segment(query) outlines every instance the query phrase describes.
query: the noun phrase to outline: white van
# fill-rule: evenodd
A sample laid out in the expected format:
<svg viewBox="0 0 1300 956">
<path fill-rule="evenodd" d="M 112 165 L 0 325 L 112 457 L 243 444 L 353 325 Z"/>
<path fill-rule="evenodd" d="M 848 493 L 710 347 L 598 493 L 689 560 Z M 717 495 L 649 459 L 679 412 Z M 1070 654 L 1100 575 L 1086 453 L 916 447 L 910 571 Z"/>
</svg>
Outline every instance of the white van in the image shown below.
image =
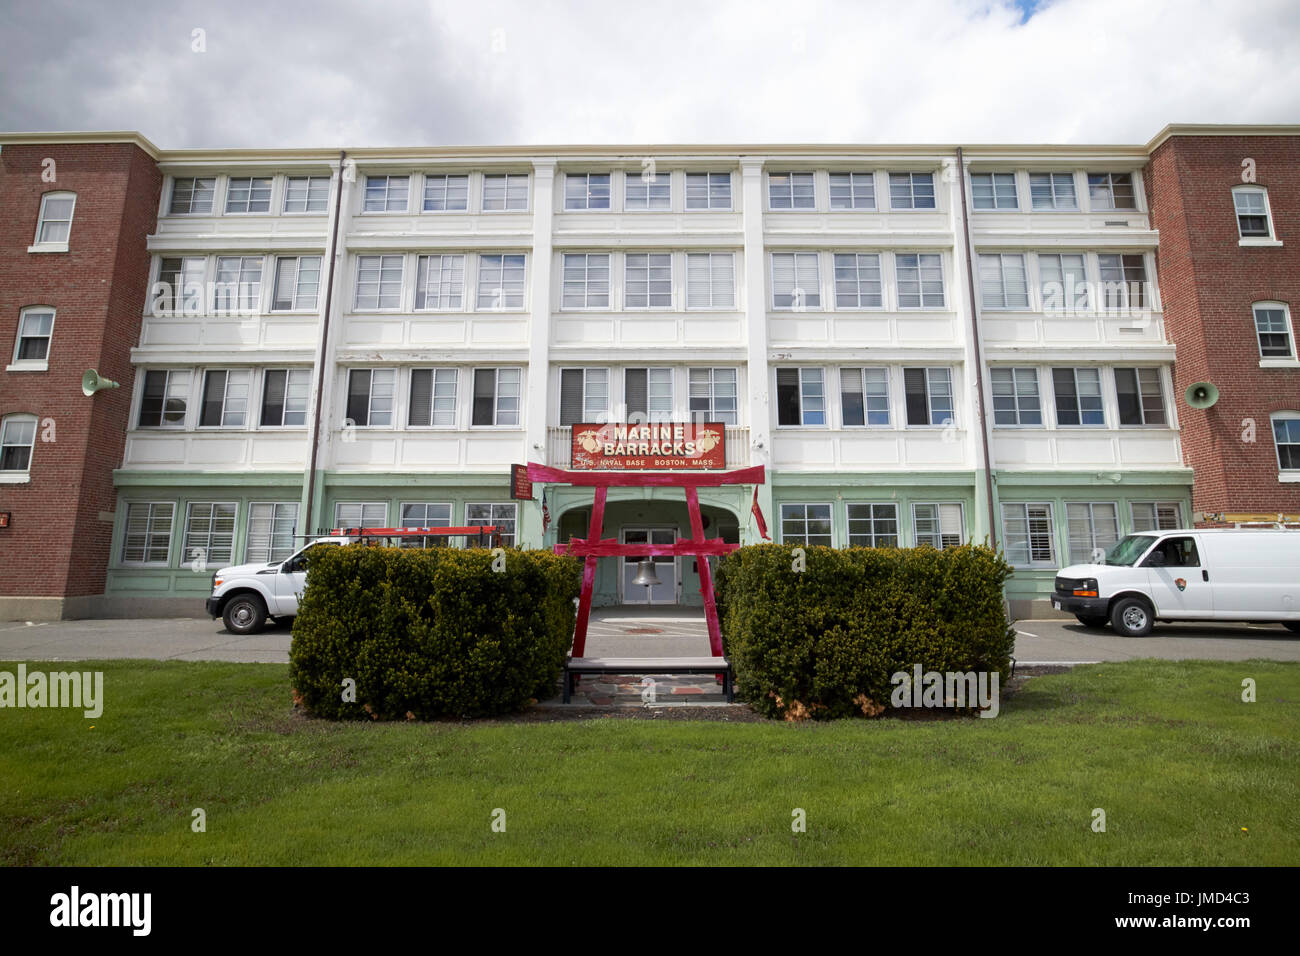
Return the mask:
<svg viewBox="0 0 1300 956">
<path fill-rule="evenodd" d="M 1109 624 L 1121 635 L 1139 637 L 1148 634 L 1156 621 L 1239 621 L 1276 622 L 1300 633 L 1300 531 L 1261 529 L 1187 529 L 1143 532 L 1123 537 L 1105 553 L 1102 563 L 1073 565 L 1057 572 L 1052 607 L 1072 613 L 1085 625 L 1099 627 Z"/>
</svg>

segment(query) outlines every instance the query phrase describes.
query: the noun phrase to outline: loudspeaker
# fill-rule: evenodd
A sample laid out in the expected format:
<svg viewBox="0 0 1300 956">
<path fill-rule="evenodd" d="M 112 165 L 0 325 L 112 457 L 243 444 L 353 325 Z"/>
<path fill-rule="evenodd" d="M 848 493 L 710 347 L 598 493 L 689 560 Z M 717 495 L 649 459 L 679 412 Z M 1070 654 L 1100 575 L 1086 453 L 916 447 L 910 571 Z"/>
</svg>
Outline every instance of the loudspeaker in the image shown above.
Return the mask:
<svg viewBox="0 0 1300 956">
<path fill-rule="evenodd" d="M 1185 400 L 1190 407 L 1200 409 L 1206 409 L 1214 405 L 1218 400 L 1220 393 L 1218 388 L 1210 382 L 1197 382 L 1189 386 L 1184 393 Z"/>
<path fill-rule="evenodd" d="M 89 369 L 82 375 L 82 390 L 84 395 L 91 396 L 100 390 L 120 387 L 120 383 L 102 377 L 93 369 Z"/>
</svg>

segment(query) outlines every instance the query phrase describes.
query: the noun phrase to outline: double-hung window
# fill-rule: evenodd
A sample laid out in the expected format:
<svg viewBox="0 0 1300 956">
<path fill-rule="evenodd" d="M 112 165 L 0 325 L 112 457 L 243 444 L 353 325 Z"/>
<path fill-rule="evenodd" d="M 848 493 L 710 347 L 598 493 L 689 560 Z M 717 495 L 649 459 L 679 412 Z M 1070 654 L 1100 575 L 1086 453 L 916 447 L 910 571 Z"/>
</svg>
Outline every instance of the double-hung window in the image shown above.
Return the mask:
<svg viewBox="0 0 1300 956">
<path fill-rule="evenodd" d="M 897 547 L 899 543 L 899 535 L 897 505 L 893 503 L 867 504 L 851 503 L 846 506 L 848 539 L 849 547 Z"/>
<path fill-rule="evenodd" d="M 337 502 L 335 508 L 335 527 L 349 529 L 382 528 L 387 526 L 387 504 L 383 502 Z"/>
<path fill-rule="evenodd" d="M 944 425 L 954 421 L 954 408 L 951 370 L 943 367 L 904 368 L 904 387 L 908 425 Z"/>
<path fill-rule="evenodd" d="M 832 528 L 831 507 L 830 503 L 802 504 L 781 504 L 781 543 L 809 546 L 832 546 Z"/>
<path fill-rule="evenodd" d="M 1078 211 L 1078 205 L 1074 177 L 1074 173 L 1029 173 L 1031 204 L 1032 210 Z"/>
<path fill-rule="evenodd" d="M 940 309 L 945 307 L 945 297 L 942 258 L 940 254 L 895 253 L 896 278 L 898 289 L 898 305 L 900 309 Z"/>
<path fill-rule="evenodd" d="M 263 256 L 218 256 L 217 261 L 216 279 L 214 287 L 214 312 L 219 315 L 237 313 L 247 314 L 256 312 L 260 308 Z"/>
<path fill-rule="evenodd" d="M 43 307 L 33 307 L 22 310 L 19 317 L 17 338 L 14 355 L 14 364 L 18 367 L 28 366 L 36 367 L 48 361 L 55 310 Z"/>
<path fill-rule="evenodd" d="M 1031 567 L 1056 567 L 1053 517 L 1051 503 L 1002 503 L 1004 547 L 1008 562 L 1014 566 Z"/>
<path fill-rule="evenodd" d="M 686 210 L 730 210 L 732 205 L 731 194 L 731 174 L 727 172 L 686 173 Z"/>
<path fill-rule="evenodd" d="M 1014 210 L 1019 209 L 1015 173 L 971 173 L 972 201 L 974 210 Z"/>
<path fill-rule="evenodd" d="M 1166 425 L 1166 416 L 1160 370 L 1156 367 L 1115 368 L 1114 373 L 1118 405 L 1119 420 L 1121 425 Z"/>
<path fill-rule="evenodd" d="M 317 309 L 321 275 L 321 256 L 295 256 L 291 257 L 278 257 L 276 261 L 276 275 L 272 311 L 309 311 Z"/>
<path fill-rule="evenodd" d="M 1099 370 L 1095 368 L 1052 368 L 1057 426 L 1101 426 L 1105 424 Z"/>
<path fill-rule="evenodd" d="M 819 368 L 780 368 L 776 369 L 778 424 L 787 425 L 820 426 L 826 424 L 826 407 L 823 370 Z"/>
<path fill-rule="evenodd" d="M 501 211 L 528 211 L 528 176 L 525 172 L 513 174 L 490 174 L 484 176 L 482 207 L 484 212 Z"/>
<path fill-rule="evenodd" d="M 769 195 L 769 208 L 773 210 L 792 209 L 815 209 L 814 173 L 810 172 L 773 172 L 768 175 Z"/>
<path fill-rule="evenodd" d="M 1266 192 L 1262 187 L 1240 186 L 1233 189 L 1232 194 L 1240 239 L 1272 239 L 1271 220 Z"/>
<path fill-rule="evenodd" d="M 565 178 L 565 210 L 610 210 L 610 173 L 566 173 Z"/>
<path fill-rule="evenodd" d="M 242 427 L 246 423 L 249 404 L 251 371 L 247 369 L 219 370 L 206 370 L 199 423 L 200 427 Z"/>
<path fill-rule="evenodd" d="M 1257 304 L 1253 305 L 1253 313 L 1259 350 L 1261 358 L 1272 358 L 1291 359 L 1295 356 L 1289 312 L 1286 306 L 1280 303 Z"/>
<path fill-rule="evenodd" d="M 888 367 L 851 367 L 840 369 L 842 423 L 846 426 L 888 426 L 891 420 L 890 415 L 889 384 Z"/>
<path fill-rule="evenodd" d="M 357 281 L 354 308 L 358 311 L 395 310 L 400 308 L 402 295 L 404 255 L 363 255 L 358 257 Z"/>
<path fill-rule="evenodd" d="M 522 369 L 515 367 L 501 368 L 479 368 L 474 370 L 473 383 L 473 399 L 471 424 L 475 426 L 517 426 L 521 424 L 521 395 Z"/>
<path fill-rule="evenodd" d="M 1131 502 L 1130 508 L 1133 531 L 1168 530 L 1182 528 L 1181 505 L 1177 502 L 1154 502 Z"/>
<path fill-rule="evenodd" d="M 818 253 L 770 253 L 774 309 L 800 311 L 810 308 L 817 309 L 821 308 L 820 291 L 819 258 Z"/>
<path fill-rule="evenodd" d="M 986 309 L 1024 309 L 1029 307 L 1028 280 L 1024 256 L 1018 253 L 980 254 L 978 258 L 982 306 Z"/>
<path fill-rule="evenodd" d="M 327 211 L 329 195 L 330 177 L 317 177 L 304 176 L 286 178 L 284 213 L 289 214 L 322 213 Z"/>
<path fill-rule="evenodd" d="M 1144 307 L 1147 303 L 1145 262 L 1143 254 L 1100 254 L 1098 258 L 1099 270 L 1104 308 L 1109 311 Z"/>
<path fill-rule="evenodd" d="M 219 567 L 231 563 L 233 556 L 233 546 L 237 505 L 232 502 L 190 502 L 187 506 L 185 529 L 183 541 L 183 560 L 197 562 Z"/>
<path fill-rule="evenodd" d="M 126 518 L 123 539 L 122 562 L 126 564 L 148 564 L 165 565 L 168 561 L 175 506 L 175 502 L 129 502 L 126 508 Z"/>
<path fill-rule="evenodd" d="M 654 422 L 671 420 L 674 406 L 673 389 L 673 369 L 665 367 L 644 368 L 626 368 L 624 375 L 624 400 L 629 421 L 640 420 Z"/>
<path fill-rule="evenodd" d="M 562 307 L 568 309 L 609 308 L 610 269 L 610 255 L 606 253 L 565 253 L 563 257 Z"/>
<path fill-rule="evenodd" d="M 305 368 L 290 369 L 268 369 L 264 372 L 260 421 L 262 427 L 300 427 L 305 426 L 310 392 L 312 370 Z"/>
<path fill-rule="evenodd" d="M 728 252 L 687 253 L 687 309 L 731 309 L 735 307 L 735 255 Z"/>
<path fill-rule="evenodd" d="M 928 545 L 937 549 L 960 546 L 964 540 L 962 504 L 958 503 L 913 503 L 912 508 L 914 542 L 916 546 Z"/>
<path fill-rule="evenodd" d="M 448 503 L 420 502 L 403 502 L 400 506 L 400 528 L 420 528 L 449 527 L 451 523 L 452 505 Z M 446 546 L 449 538 L 421 535 L 401 539 L 401 546 L 422 548 Z"/>
<path fill-rule="evenodd" d="M 411 371 L 407 425 L 420 427 L 448 427 L 456 425 L 457 370 L 453 368 L 418 368 Z"/>
<path fill-rule="evenodd" d="M 834 257 L 835 305 L 837 309 L 856 309 L 879 308 L 883 303 L 882 271 L 879 253 L 836 253 Z"/>
<path fill-rule="evenodd" d="M 169 257 L 161 259 L 158 279 L 152 290 L 151 314 L 158 317 L 180 315 L 200 315 L 203 310 L 207 257 Z"/>
<path fill-rule="evenodd" d="M 409 203 L 409 187 L 410 177 L 406 175 L 366 175 L 365 182 L 363 212 L 407 212 Z"/>
<path fill-rule="evenodd" d="M 1068 314 L 1089 311 L 1090 305 L 1084 255 L 1077 253 L 1062 253 L 1058 254 L 1038 254 L 1038 261 L 1043 309 L 1045 313 Z"/>
<path fill-rule="evenodd" d="M 935 190 L 932 173 L 889 173 L 891 209 L 897 210 L 908 209 L 936 209 Z"/>
<path fill-rule="evenodd" d="M 272 181 L 270 177 L 231 177 L 228 182 L 225 210 L 227 214 L 265 213 L 270 211 L 271 189 Z"/>
<path fill-rule="evenodd" d="M 19 414 L 5 417 L 0 423 L 0 472 L 11 474 L 29 472 L 35 441 L 37 422 L 36 416 Z M 26 476 L 19 474 L 20 479 Z"/>
<path fill-rule="evenodd" d="M 396 369 L 351 369 L 349 373 L 346 417 L 354 426 L 393 426 L 394 420 Z"/>
<path fill-rule="evenodd" d="M 526 259 L 525 254 L 480 255 L 478 275 L 477 308 L 483 310 L 523 309 L 525 300 Z"/>
<path fill-rule="evenodd" d="M 70 229 L 76 201 L 76 193 L 63 191 L 61 192 L 47 192 L 42 196 L 35 239 L 36 248 L 46 247 L 51 251 L 65 251 L 70 237 Z"/>
<path fill-rule="evenodd" d="M 517 505 L 514 501 L 503 503 L 469 503 L 466 507 L 466 527 L 494 527 L 499 528 L 501 545 L 505 547 L 513 547 L 515 542 L 515 534 L 517 515 Z"/>
<path fill-rule="evenodd" d="M 829 175 L 830 209 L 876 210 L 874 181 L 874 174 L 870 172 L 831 172 Z"/>
<path fill-rule="evenodd" d="M 178 178 L 173 180 L 169 209 L 169 215 L 210 215 L 213 210 L 216 180 L 213 176 L 205 178 Z"/>
<path fill-rule="evenodd" d="M 425 174 L 424 185 L 422 211 L 427 212 L 466 211 L 468 204 L 468 176 L 464 174 Z"/>
<path fill-rule="evenodd" d="M 137 427 L 184 427 L 192 373 L 188 370 L 148 370 L 145 374 Z"/>
<path fill-rule="evenodd" d="M 704 422 L 716 422 L 732 425 L 738 424 L 738 374 L 735 368 L 691 368 L 688 373 L 689 389 L 689 410 L 693 420 Z"/>
<path fill-rule="evenodd" d="M 1088 177 L 1089 197 L 1091 209 L 1095 211 L 1114 210 L 1136 210 L 1135 193 L 1131 173 L 1089 173 Z"/>
<path fill-rule="evenodd" d="M 418 256 L 415 310 L 459 310 L 463 307 L 465 267 L 465 256 L 461 254 L 433 254 Z"/>
<path fill-rule="evenodd" d="M 633 309 L 639 308 L 670 309 L 673 303 L 672 253 L 626 253 L 625 258 L 625 308 Z"/>
<path fill-rule="evenodd" d="M 272 563 L 284 560 L 296 551 L 294 533 L 298 512 L 298 502 L 262 502 L 249 504 L 245 552 L 245 560 L 251 563 Z"/>
<path fill-rule="evenodd" d="M 995 425 L 1027 425 L 1038 426 L 1042 424 L 1037 368 L 1031 367 L 995 367 L 990 370 L 993 400 L 994 420 Z"/>
<path fill-rule="evenodd" d="M 647 170 L 641 173 L 625 173 L 625 210 L 630 211 L 669 211 L 671 207 L 671 172 L 651 172 Z"/>
<path fill-rule="evenodd" d="M 1066 505 L 1069 554 L 1070 564 L 1103 563 L 1105 553 L 1119 539 L 1118 510 L 1114 502 L 1095 503 L 1069 502 Z"/>
<path fill-rule="evenodd" d="M 1281 470 L 1289 472 L 1300 470 L 1300 415 L 1290 412 L 1279 412 L 1271 416 L 1279 466 Z"/>
<path fill-rule="evenodd" d="M 609 414 L 609 370 L 605 368 L 569 368 L 561 370 L 560 391 L 560 425 L 564 426 L 599 421 Z"/>
</svg>

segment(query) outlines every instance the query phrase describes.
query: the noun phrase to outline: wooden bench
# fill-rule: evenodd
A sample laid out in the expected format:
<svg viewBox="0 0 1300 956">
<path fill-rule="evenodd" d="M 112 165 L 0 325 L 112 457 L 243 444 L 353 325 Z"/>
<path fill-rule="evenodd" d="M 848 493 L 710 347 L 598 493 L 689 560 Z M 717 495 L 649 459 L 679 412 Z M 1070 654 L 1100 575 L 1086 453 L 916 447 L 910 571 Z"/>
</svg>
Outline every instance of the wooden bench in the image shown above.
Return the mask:
<svg viewBox="0 0 1300 956">
<path fill-rule="evenodd" d="M 723 692 L 728 703 L 734 702 L 733 672 L 730 664 L 724 657 L 662 658 L 590 658 L 581 657 L 566 659 L 564 674 L 563 703 L 570 703 L 576 675 L 585 674 L 718 674 L 722 676 Z"/>
</svg>

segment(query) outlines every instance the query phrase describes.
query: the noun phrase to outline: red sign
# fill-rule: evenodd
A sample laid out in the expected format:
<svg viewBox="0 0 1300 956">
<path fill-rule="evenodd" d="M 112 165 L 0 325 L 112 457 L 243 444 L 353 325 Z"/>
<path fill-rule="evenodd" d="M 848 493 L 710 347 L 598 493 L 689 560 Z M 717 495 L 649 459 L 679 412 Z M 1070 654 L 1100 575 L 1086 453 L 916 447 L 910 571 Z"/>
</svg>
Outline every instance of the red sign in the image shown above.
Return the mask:
<svg viewBox="0 0 1300 956">
<path fill-rule="evenodd" d="M 575 470 L 712 470 L 725 468 L 725 426 L 720 423 L 696 423 L 670 422 L 647 424 L 576 424 L 571 427 L 572 450 L 571 467 Z"/>
<path fill-rule="evenodd" d="M 511 498 L 517 500 L 534 500 L 532 481 L 528 480 L 527 465 L 511 464 Z"/>
</svg>

